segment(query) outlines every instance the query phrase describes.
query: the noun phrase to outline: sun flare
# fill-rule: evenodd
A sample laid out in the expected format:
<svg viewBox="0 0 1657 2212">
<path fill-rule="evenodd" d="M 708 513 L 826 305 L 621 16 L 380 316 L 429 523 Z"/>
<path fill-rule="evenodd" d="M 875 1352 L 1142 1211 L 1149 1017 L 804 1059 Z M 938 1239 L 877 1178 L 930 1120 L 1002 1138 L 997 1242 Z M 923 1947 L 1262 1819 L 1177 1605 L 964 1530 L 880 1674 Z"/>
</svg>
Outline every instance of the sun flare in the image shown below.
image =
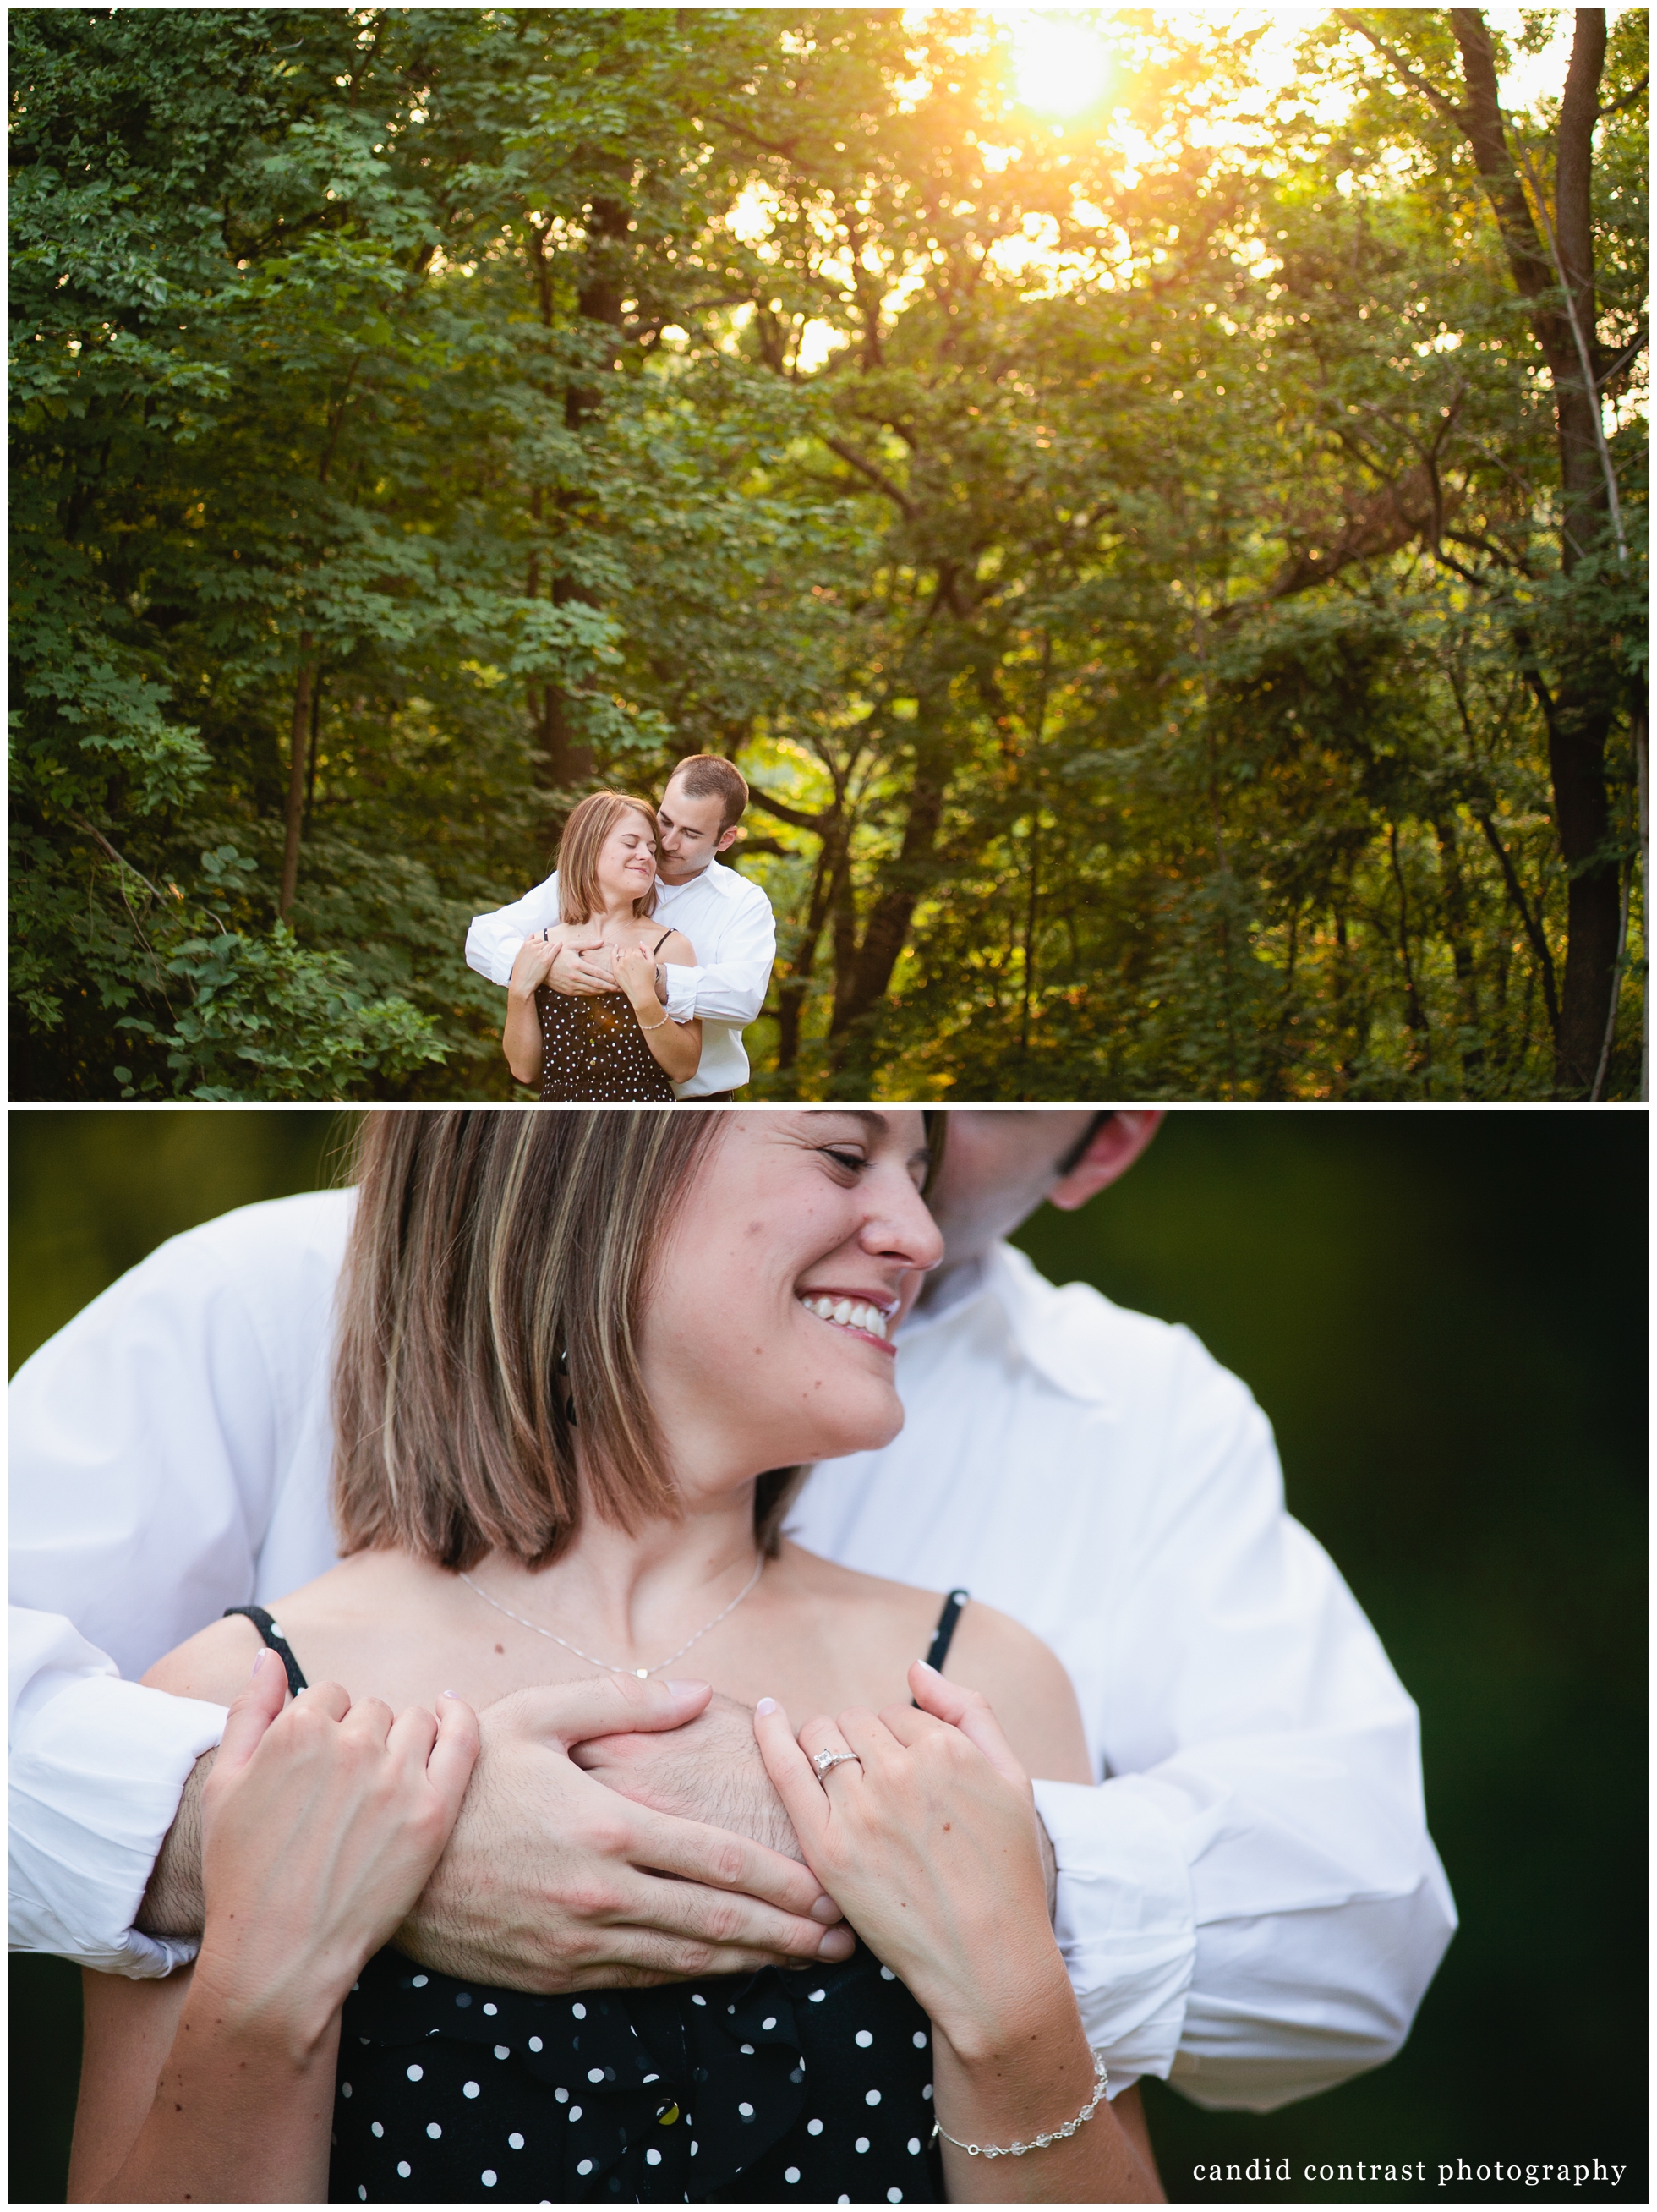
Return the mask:
<svg viewBox="0 0 1657 2212">
<path fill-rule="evenodd" d="M 1112 69 L 1107 45 L 1088 22 L 1073 15 L 1009 9 L 1000 16 L 1011 35 L 1016 88 L 1019 100 L 1034 112 L 1059 118 L 1077 115 L 1092 106 L 1103 95 Z"/>
</svg>

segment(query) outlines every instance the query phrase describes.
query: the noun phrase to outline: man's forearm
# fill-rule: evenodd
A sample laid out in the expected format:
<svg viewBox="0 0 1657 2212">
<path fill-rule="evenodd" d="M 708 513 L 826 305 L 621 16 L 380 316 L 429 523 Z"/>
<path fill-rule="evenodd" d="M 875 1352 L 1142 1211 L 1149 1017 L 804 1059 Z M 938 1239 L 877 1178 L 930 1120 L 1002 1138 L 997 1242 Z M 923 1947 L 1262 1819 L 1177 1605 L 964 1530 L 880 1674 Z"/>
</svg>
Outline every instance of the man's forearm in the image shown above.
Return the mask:
<svg viewBox="0 0 1657 2212">
<path fill-rule="evenodd" d="M 203 1925 L 203 1900 L 201 1869 L 202 1829 L 201 1792 L 216 1756 L 216 1749 L 203 1753 L 196 1762 L 181 1796 L 178 1814 L 164 1840 L 137 1918 L 137 1928 L 148 1935 L 199 1939 Z"/>
</svg>

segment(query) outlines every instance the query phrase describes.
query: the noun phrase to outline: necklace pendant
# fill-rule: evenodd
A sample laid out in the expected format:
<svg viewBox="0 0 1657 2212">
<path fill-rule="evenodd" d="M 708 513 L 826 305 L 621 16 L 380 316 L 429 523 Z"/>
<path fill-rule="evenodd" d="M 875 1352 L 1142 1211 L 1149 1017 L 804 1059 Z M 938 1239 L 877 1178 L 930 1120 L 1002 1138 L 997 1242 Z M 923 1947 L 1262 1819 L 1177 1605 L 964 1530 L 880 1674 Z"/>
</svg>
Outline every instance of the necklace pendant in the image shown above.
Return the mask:
<svg viewBox="0 0 1657 2212">
<path fill-rule="evenodd" d="M 647 1680 L 649 1670 L 644 1668 L 634 1670 L 638 1679 Z"/>
</svg>

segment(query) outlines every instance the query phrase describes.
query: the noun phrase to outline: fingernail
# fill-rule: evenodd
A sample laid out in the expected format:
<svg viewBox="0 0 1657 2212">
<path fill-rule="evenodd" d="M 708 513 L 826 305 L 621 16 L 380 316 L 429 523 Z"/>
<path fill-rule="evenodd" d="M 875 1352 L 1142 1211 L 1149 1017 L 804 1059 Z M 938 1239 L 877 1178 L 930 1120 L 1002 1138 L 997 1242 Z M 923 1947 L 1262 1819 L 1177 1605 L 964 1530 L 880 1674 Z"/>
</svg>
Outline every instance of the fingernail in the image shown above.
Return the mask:
<svg viewBox="0 0 1657 2212">
<path fill-rule="evenodd" d="M 694 1679 L 681 1680 L 668 1680 L 666 1686 L 674 1695 L 687 1695 L 699 1691 L 707 1686 L 703 1680 Z"/>
<path fill-rule="evenodd" d="M 843 1917 L 841 1910 L 832 1899 L 825 1894 L 818 1898 L 810 1909 L 809 1917 L 822 1924 L 838 1926 Z"/>
<path fill-rule="evenodd" d="M 761 1698 L 756 1704 L 756 1716 L 767 1716 L 779 1710 L 777 1701 L 768 1696 Z"/>
<path fill-rule="evenodd" d="M 841 1926 L 826 1931 L 818 1946 L 816 1955 L 821 1960 L 838 1960 L 848 1956 L 853 1945 L 853 1939 L 850 1931 Z"/>
<path fill-rule="evenodd" d="M 458 1699 L 458 1694 L 452 1691 L 446 1689 L 440 1693 L 445 1698 Z"/>
<path fill-rule="evenodd" d="M 267 1659 L 270 1656 L 268 1648 L 260 1650 L 254 1659 L 250 1673 L 250 1680 L 257 1675 Z"/>
<path fill-rule="evenodd" d="M 917 1662 L 924 1672 L 938 1679 L 942 1679 L 938 1669 L 928 1662 L 923 1660 Z"/>
</svg>

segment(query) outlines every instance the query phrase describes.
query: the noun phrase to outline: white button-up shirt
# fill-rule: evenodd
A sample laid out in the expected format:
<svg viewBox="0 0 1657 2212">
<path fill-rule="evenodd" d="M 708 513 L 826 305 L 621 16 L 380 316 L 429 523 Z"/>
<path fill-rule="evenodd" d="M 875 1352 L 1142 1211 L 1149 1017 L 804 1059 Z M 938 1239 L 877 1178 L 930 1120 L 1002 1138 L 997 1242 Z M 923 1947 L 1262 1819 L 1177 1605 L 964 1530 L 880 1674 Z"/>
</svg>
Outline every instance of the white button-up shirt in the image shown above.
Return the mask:
<svg viewBox="0 0 1657 2212">
<path fill-rule="evenodd" d="M 1167 2074 L 1200 2103 L 1267 2109 L 1379 2063 L 1398 2047 L 1455 1923 L 1451 1900 L 1423 1823 L 1415 1711 L 1326 1555 L 1285 1513 L 1270 1429 L 1247 1393 L 1186 1331 L 1120 1310 L 1085 1286 L 1056 1290 L 1005 1247 L 954 1305 L 905 1328 L 897 1372 L 909 1420 L 892 1447 L 817 1468 L 793 1517 L 801 1540 L 852 1565 L 944 1589 L 959 1583 L 1041 1633 L 1071 1669 L 1102 1787 L 1038 1784 L 1037 1799 L 1059 1859 L 1058 1930 L 1089 2031 L 1118 2079 Z M 151 1942 L 130 1925 L 191 1763 L 219 1737 L 223 1710 L 147 1691 L 129 1679 L 232 1604 L 272 1601 L 335 1562 L 327 1507 L 331 1307 L 352 1200 L 322 1193 L 246 1208 L 172 1240 L 108 1290 L 26 1363 L 13 1390 L 12 1807 L 11 1943 L 134 1974 L 161 1972 L 189 1949 Z"/>
<path fill-rule="evenodd" d="M 677 1097 L 694 1099 L 737 1089 L 747 1081 L 750 1071 L 741 1033 L 762 1012 L 775 954 L 775 922 L 769 900 L 761 887 L 713 860 L 687 883 L 673 885 L 658 881 L 655 921 L 681 932 L 693 947 L 696 966 L 665 965 L 668 1016 L 680 1023 L 698 1018 L 703 1024 L 701 1053 L 696 1073 L 687 1084 L 674 1085 Z M 556 872 L 513 904 L 474 918 L 468 930 L 464 957 L 474 970 L 505 988 L 518 951 L 530 935 L 560 921 Z"/>
</svg>

